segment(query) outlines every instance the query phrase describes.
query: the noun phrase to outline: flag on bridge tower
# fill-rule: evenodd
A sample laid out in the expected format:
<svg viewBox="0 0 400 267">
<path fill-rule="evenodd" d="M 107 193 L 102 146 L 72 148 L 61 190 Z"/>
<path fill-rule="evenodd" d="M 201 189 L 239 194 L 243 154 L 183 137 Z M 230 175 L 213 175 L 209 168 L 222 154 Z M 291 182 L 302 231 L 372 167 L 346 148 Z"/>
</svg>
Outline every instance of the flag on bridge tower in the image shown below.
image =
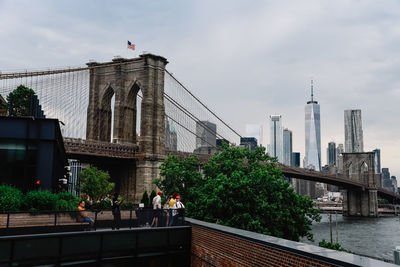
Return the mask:
<svg viewBox="0 0 400 267">
<path fill-rule="evenodd" d="M 132 44 L 128 39 L 127 44 L 127 48 L 130 49 L 135 50 L 135 44 Z"/>
</svg>

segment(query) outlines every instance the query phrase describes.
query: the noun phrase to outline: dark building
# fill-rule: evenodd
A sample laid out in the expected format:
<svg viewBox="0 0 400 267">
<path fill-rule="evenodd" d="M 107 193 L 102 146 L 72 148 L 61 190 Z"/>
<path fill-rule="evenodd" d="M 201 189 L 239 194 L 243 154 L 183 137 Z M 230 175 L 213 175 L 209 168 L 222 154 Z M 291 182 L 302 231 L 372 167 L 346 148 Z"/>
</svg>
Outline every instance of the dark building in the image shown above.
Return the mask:
<svg viewBox="0 0 400 267">
<path fill-rule="evenodd" d="M 6 184 L 13 185 L 25 191 L 37 189 L 52 191 L 56 189 L 60 179 L 63 179 L 66 174 L 65 168 L 68 164 L 58 119 L 50 119 L 19 117 L 0 117 L 0 184 Z"/>
<path fill-rule="evenodd" d="M 246 147 L 253 151 L 256 149 L 257 145 L 257 139 L 254 137 L 241 137 L 240 140 L 240 146 Z"/>
<path fill-rule="evenodd" d="M 224 139 L 216 139 L 216 143 L 217 147 L 222 146 L 222 144 L 226 144 L 229 145 L 230 143 L 228 140 Z"/>
<path fill-rule="evenodd" d="M 336 146 L 335 142 L 330 142 L 328 143 L 327 154 L 327 165 L 336 166 L 336 159 L 337 155 L 336 150 Z"/>
<path fill-rule="evenodd" d="M 392 182 L 390 176 L 389 168 L 382 168 L 382 183 L 384 188 L 390 190 L 392 190 Z"/>
<path fill-rule="evenodd" d="M 300 152 L 292 152 L 291 166 L 298 167 L 300 167 Z"/>
</svg>

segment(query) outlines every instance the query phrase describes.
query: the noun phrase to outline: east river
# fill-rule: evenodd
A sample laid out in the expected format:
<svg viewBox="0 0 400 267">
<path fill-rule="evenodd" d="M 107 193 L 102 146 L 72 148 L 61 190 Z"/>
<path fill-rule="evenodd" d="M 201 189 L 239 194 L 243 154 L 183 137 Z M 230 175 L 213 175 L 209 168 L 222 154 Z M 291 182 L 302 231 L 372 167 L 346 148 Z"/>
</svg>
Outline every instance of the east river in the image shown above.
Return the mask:
<svg viewBox="0 0 400 267">
<path fill-rule="evenodd" d="M 344 217 L 340 214 L 337 215 L 338 233 L 338 241 L 342 246 L 344 248 L 357 254 L 374 257 L 378 259 L 382 259 L 393 261 L 393 252 L 396 246 L 400 246 L 400 217 L 361 218 L 354 218 Z M 324 239 L 329 242 L 330 238 L 329 215 L 323 214 L 320 222 L 313 224 L 312 229 L 314 236 L 314 242 L 309 241 L 306 239 L 302 239 L 301 242 L 314 244 L 318 246 L 318 243 Z M 332 230 L 333 242 L 336 243 L 336 223 L 335 214 L 332 214 Z"/>
</svg>

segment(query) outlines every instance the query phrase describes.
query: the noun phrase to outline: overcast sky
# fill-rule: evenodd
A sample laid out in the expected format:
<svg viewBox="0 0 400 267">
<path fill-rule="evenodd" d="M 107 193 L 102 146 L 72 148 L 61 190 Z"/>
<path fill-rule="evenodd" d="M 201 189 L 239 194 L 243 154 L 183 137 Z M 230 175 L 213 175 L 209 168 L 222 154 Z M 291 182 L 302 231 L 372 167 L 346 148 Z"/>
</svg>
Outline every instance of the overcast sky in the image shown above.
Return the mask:
<svg viewBox="0 0 400 267">
<path fill-rule="evenodd" d="M 310 77 L 314 79 L 315 98 L 321 106 L 322 163 L 326 164 L 326 149 L 328 142 L 344 143 L 344 127 L 343 118 L 345 109 L 361 109 L 365 151 L 381 148 L 382 167 L 389 167 L 392 175 L 400 176 L 400 108 L 398 104 L 400 100 L 400 1 L 369 1 L 183 1 L 52 1 L 8 1 L 0 0 L 0 70 L 26 69 L 48 67 L 83 66 L 90 58 L 99 62 L 110 61 L 116 54 L 125 57 L 135 57 L 145 51 L 161 55 L 169 60 L 168 69 L 195 94 L 237 130 L 245 135 L 246 124 L 266 124 L 270 114 L 282 114 L 283 125 L 293 131 L 294 149 L 304 155 L 304 107 L 310 96 Z M 137 51 L 133 52 L 125 47 L 127 39 L 136 44 Z"/>
</svg>

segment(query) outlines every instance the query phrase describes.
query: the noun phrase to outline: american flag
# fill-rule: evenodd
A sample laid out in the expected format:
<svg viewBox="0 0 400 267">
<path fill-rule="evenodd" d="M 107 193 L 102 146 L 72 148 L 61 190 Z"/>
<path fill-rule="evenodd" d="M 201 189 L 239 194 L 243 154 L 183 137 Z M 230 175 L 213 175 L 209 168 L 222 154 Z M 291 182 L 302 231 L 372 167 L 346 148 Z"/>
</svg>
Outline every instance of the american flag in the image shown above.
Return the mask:
<svg viewBox="0 0 400 267">
<path fill-rule="evenodd" d="M 127 44 L 127 48 L 130 49 L 135 50 L 135 44 L 132 44 L 128 39 Z"/>
</svg>

